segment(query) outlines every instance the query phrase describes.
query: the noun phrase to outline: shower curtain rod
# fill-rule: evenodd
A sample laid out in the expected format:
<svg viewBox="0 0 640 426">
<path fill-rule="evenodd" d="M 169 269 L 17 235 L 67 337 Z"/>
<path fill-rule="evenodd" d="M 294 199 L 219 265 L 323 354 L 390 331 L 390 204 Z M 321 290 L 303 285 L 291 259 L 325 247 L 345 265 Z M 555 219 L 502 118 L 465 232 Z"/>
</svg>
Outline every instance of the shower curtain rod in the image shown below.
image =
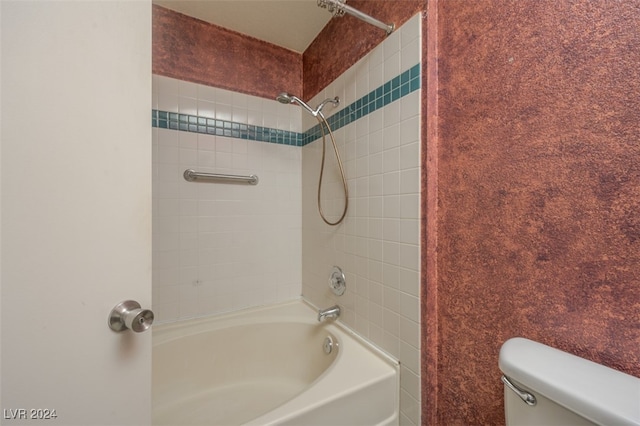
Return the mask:
<svg viewBox="0 0 640 426">
<path fill-rule="evenodd" d="M 346 4 L 345 5 L 345 0 L 317 0 L 317 4 L 319 7 L 327 9 L 335 17 L 342 17 L 346 13 L 377 27 L 384 30 L 389 35 L 394 31 L 395 27 L 394 23 L 386 24 Z"/>
</svg>

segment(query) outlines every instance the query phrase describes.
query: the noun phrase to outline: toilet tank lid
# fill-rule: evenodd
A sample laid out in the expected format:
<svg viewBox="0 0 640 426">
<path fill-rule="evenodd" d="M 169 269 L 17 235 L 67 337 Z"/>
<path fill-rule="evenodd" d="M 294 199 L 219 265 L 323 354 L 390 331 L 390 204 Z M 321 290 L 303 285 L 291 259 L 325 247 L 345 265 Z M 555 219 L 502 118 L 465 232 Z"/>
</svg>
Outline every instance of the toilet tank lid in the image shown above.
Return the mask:
<svg viewBox="0 0 640 426">
<path fill-rule="evenodd" d="M 603 425 L 640 425 L 640 379 L 607 367 L 531 340 L 519 337 L 510 339 L 503 344 L 499 357 L 499 367 L 506 376 L 531 390 L 536 392 L 595 423 Z"/>
</svg>

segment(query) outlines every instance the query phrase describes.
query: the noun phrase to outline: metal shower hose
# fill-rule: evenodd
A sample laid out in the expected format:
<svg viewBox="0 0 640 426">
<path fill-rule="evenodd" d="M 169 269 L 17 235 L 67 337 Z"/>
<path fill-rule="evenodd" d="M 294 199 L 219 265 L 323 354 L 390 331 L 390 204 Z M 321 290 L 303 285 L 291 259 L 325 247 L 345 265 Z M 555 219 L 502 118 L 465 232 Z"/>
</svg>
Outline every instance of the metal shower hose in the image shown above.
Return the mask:
<svg viewBox="0 0 640 426">
<path fill-rule="evenodd" d="M 339 225 L 344 219 L 346 215 L 348 206 L 348 189 L 343 166 L 332 131 L 326 119 L 322 113 L 319 113 L 316 117 L 319 123 L 322 134 L 322 157 L 319 177 L 317 198 L 318 210 L 320 215 L 324 222 L 331 226 Z M 326 146 L 326 132 L 325 134 L 323 122 L 329 133 L 340 171 L 344 190 L 344 200 L 345 200 L 343 213 L 337 221 L 331 222 L 326 218 L 322 209 L 321 200 L 321 190 L 325 160 Z"/>
</svg>

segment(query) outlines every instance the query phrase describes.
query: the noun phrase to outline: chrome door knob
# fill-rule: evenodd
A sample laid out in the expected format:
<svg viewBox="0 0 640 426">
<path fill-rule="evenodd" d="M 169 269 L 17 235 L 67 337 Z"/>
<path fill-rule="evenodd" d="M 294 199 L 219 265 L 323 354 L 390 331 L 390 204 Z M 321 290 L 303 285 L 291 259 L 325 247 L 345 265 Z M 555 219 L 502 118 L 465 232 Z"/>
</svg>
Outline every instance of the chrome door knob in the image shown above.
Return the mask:
<svg viewBox="0 0 640 426">
<path fill-rule="evenodd" d="M 113 331 L 120 332 L 129 329 L 135 332 L 144 332 L 150 328 L 154 319 L 154 315 L 152 311 L 148 309 L 142 309 L 140 303 L 129 300 L 128 301 L 124 301 L 115 306 L 110 313 L 108 321 L 109 326 Z"/>
</svg>

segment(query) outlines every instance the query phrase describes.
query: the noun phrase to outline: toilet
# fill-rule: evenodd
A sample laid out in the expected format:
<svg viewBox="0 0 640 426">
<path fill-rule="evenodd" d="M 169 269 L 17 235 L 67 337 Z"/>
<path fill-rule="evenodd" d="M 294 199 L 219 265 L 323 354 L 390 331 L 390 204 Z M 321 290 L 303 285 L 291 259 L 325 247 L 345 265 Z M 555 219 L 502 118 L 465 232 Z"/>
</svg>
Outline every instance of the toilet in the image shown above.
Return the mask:
<svg viewBox="0 0 640 426">
<path fill-rule="evenodd" d="M 534 425 L 539 426 L 599 425 L 606 426 L 629 425 L 640 426 L 640 379 L 545 345 L 520 337 L 510 339 L 503 344 L 499 357 L 499 367 L 503 374 L 505 405 L 505 419 L 508 426 Z"/>
</svg>

